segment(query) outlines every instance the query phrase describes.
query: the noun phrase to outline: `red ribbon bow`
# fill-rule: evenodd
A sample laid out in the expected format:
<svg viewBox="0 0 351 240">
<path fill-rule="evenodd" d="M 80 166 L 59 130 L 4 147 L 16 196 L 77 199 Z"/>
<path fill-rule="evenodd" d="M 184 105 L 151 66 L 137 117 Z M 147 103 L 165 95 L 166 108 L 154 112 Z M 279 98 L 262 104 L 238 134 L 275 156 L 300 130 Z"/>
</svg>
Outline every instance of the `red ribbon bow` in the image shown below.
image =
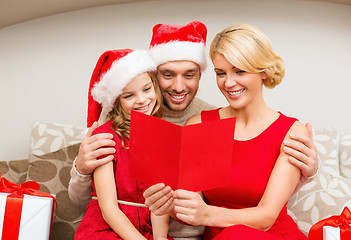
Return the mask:
<svg viewBox="0 0 351 240">
<path fill-rule="evenodd" d="M 340 216 L 336 215 L 337 216 L 332 216 L 323 220 L 320 221 L 313 225 L 309 232 L 308 240 L 322 240 L 323 238 L 323 226 L 327 226 L 338 227 L 340 228 L 340 233 L 341 239 L 351 239 L 351 213 L 347 206 L 345 207 L 342 212 Z"/>
<path fill-rule="evenodd" d="M 6 193 L 10 193 L 7 197 L 6 206 L 3 224 L 2 235 L 2 239 L 11 240 L 18 239 L 20 226 L 20 222 L 22 211 L 22 207 L 24 194 L 35 196 L 43 197 L 52 198 L 54 203 L 52 208 L 52 212 L 53 213 L 56 206 L 55 216 L 52 215 L 51 219 L 51 223 L 56 216 L 57 208 L 57 203 L 55 198 L 51 195 L 47 193 L 39 191 L 40 186 L 37 182 L 31 181 L 26 182 L 19 185 L 15 183 L 11 182 L 4 178 L 1 178 L 1 173 L 0 174 L 1 179 L 0 184 L 0 192 Z"/>
</svg>

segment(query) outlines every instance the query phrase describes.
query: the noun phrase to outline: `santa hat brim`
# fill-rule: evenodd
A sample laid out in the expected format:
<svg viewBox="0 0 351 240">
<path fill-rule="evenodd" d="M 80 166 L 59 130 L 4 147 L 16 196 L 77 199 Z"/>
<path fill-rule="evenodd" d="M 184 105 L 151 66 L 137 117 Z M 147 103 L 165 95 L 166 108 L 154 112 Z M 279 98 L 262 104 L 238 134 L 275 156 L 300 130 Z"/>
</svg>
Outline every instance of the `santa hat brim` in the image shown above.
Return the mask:
<svg viewBox="0 0 351 240">
<path fill-rule="evenodd" d="M 95 101 L 101 104 L 105 108 L 111 111 L 117 98 L 129 82 L 139 75 L 145 72 L 156 71 L 156 66 L 149 56 L 147 51 L 143 50 L 135 50 L 119 60 L 114 62 L 109 70 L 102 76 L 100 81 L 94 85 L 94 87 L 92 90 L 92 95 Z"/>
<path fill-rule="evenodd" d="M 204 72 L 207 66 L 205 52 L 205 48 L 204 43 L 200 42 L 200 43 L 181 41 L 174 41 L 166 43 L 156 45 L 148 50 L 151 57 L 156 64 L 158 66 L 164 63 L 171 61 L 190 61 L 194 62 L 199 65 L 201 71 Z"/>
</svg>

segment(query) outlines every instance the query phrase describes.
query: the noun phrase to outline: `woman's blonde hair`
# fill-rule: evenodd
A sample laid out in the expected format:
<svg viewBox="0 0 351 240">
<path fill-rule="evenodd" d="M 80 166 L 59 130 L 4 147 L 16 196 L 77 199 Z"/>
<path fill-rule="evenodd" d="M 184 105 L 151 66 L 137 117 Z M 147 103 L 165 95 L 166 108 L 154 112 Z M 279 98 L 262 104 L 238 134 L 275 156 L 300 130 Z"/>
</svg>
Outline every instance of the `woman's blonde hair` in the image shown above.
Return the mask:
<svg viewBox="0 0 351 240">
<path fill-rule="evenodd" d="M 235 67 L 248 72 L 255 73 L 263 72 L 267 74 L 267 78 L 263 80 L 264 85 L 269 88 L 273 88 L 277 85 L 280 84 L 285 74 L 284 62 L 282 58 L 277 55 L 273 52 L 271 42 L 267 36 L 256 27 L 250 24 L 239 24 L 237 25 L 229 26 L 215 36 L 210 47 L 210 56 L 213 61 L 216 54 L 220 53 Z"/>
<path fill-rule="evenodd" d="M 117 134 L 120 138 L 122 143 L 122 148 L 125 148 L 124 144 L 125 142 L 124 138 L 125 138 L 129 139 L 130 135 L 130 115 L 123 110 L 120 103 L 120 96 L 116 99 L 113 110 L 108 114 L 108 118 L 112 120 L 113 121 L 112 126 L 113 129 Z M 151 114 L 152 116 L 161 117 L 162 115 L 162 97 L 158 82 L 153 72 L 147 72 L 150 77 L 152 81 L 155 92 L 156 98 L 156 103 L 153 110 Z"/>
</svg>

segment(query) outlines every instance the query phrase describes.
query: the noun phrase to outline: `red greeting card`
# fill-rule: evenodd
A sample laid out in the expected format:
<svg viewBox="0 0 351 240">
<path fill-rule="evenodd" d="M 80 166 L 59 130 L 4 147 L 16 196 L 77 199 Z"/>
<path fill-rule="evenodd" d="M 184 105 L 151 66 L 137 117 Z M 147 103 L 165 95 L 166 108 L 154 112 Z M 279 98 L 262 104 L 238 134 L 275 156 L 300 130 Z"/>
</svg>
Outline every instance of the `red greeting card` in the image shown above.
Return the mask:
<svg viewBox="0 0 351 240">
<path fill-rule="evenodd" d="M 172 187 L 172 189 L 184 189 L 194 191 L 201 191 L 225 186 L 229 184 L 230 178 L 230 174 L 233 158 L 233 143 L 235 124 L 235 118 L 231 118 L 185 126 L 180 126 L 152 116 L 133 111 L 131 117 L 130 144 L 130 173 L 132 178 L 151 185 L 158 183 L 164 183 Z"/>
</svg>

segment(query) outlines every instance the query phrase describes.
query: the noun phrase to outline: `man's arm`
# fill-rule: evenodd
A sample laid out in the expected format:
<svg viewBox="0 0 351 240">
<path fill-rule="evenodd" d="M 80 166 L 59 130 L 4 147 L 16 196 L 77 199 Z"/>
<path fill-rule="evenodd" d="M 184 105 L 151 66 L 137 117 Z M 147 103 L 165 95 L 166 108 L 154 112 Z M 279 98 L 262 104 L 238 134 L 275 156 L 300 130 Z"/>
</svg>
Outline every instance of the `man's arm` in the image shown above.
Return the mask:
<svg viewBox="0 0 351 240">
<path fill-rule="evenodd" d="M 85 208 L 89 202 L 91 198 L 91 194 L 92 190 L 91 186 L 92 180 L 92 176 L 91 174 L 87 175 L 83 175 L 81 174 L 77 171 L 75 166 L 73 165 L 71 171 L 70 173 L 71 177 L 68 187 L 68 193 L 70 198 L 73 203 L 82 208 Z M 77 159 L 75 159 L 73 164 L 75 164 L 76 160 Z"/>
<path fill-rule="evenodd" d="M 80 146 L 78 155 L 75 160 L 72 167 L 71 172 L 71 178 L 69 183 L 68 190 L 69 196 L 72 201 L 79 206 L 84 207 L 87 205 L 91 197 L 91 181 L 92 177 L 91 174 L 97 167 L 106 164 L 114 158 L 111 154 L 115 153 L 113 135 L 108 133 L 104 133 L 92 135 L 93 132 L 99 125 L 95 122 L 89 129 Z"/>
</svg>

